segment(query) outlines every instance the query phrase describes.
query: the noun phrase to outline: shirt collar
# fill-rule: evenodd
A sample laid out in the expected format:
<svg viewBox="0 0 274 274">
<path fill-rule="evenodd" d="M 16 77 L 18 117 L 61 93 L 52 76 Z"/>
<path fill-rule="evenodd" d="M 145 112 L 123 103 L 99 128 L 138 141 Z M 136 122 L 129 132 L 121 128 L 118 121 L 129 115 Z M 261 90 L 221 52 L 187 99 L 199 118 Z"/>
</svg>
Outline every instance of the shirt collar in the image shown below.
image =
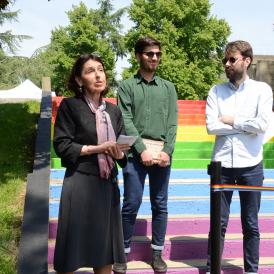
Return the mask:
<svg viewBox="0 0 274 274">
<path fill-rule="evenodd" d="M 229 82 L 228 83 L 229 87 L 234 90 L 239 90 L 243 89 L 247 84 L 248 86 L 248 84 L 251 80 L 247 74 L 247 77 L 246 78 L 240 85 L 238 89 L 233 83 Z"/>
<path fill-rule="evenodd" d="M 151 81 L 148 82 L 147 80 L 143 78 L 141 74 L 139 72 L 134 76 L 137 80 L 137 84 L 141 84 L 139 83 L 144 82 L 146 84 L 154 84 L 158 85 L 159 83 L 159 77 L 154 74 L 154 75 Z"/>
</svg>

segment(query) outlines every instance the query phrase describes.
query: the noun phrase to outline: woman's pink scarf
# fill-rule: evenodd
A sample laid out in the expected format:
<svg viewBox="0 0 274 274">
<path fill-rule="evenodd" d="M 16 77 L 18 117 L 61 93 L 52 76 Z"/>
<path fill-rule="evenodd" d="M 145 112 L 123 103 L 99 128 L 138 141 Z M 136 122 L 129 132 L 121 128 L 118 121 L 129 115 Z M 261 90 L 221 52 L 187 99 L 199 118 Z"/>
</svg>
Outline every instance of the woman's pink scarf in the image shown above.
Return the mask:
<svg viewBox="0 0 274 274">
<path fill-rule="evenodd" d="M 102 100 L 101 104 L 97 109 L 91 100 L 86 96 L 84 96 L 87 103 L 93 113 L 95 113 L 96 123 L 96 127 L 98 143 L 99 145 L 107 141 L 112 141 L 116 142 L 116 136 L 113 129 L 109 114 L 105 111 L 106 107 L 106 103 Z M 114 162 L 112 158 L 108 155 L 104 153 L 99 153 L 98 156 L 98 160 L 100 173 L 100 177 L 103 178 L 108 179 L 111 173 L 111 171 L 114 166 Z"/>
</svg>

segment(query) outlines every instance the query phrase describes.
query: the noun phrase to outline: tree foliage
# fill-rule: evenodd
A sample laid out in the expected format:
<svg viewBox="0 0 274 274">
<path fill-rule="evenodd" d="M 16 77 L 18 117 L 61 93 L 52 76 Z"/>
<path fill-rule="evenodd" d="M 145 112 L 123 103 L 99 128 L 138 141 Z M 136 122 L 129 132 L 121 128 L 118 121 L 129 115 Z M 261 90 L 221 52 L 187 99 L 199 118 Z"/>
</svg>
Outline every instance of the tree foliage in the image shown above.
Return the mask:
<svg viewBox="0 0 274 274">
<path fill-rule="evenodd" d="M 39 52 L 31 57 L 9 56 L 5 55 L 3 51 L 0 51 L 0 78 L 1 80 L 0 85 L 0 89 L 9 89 L 14 87 L 18 85 L 28 78 L 30 80 L 38 86 L 41 87 L 41 80 L 43 76 L 52 76 L 52 68 L 49 62 L 49 52 L 44 50 Z"/>
<path fill-rule="evenodd" d="M 14 35 L 11 30 L 6 30 L 8 31 L 0 32 L 0 49 L 4 50 L 11 53 L 15 53 L 19 46 L 21 42 L 25 39 L 29 39 L 32 37 L 25 35 Z M 8 1 L 4 1 L 3 6 L 1 6 L 0 11 L 0 26 L 7 22 L 13 21 L 17 21 L 18 11 L 10 11 L 10 7 L 7 2 Z"/>
<path fill-rule="evenodd" d="M 124 72 L 123 76 L 126 77 L 135 73 L 138 67 L 133 51 L 135 42 L 140 36 L 149 35 L 161 41 L 163 46 L 163 55 L 158 70 L 158 75 L 173 82 L 176 87 L 179 99 L 204 99 L 210 87 L 217 81 L 222 70 L 220 61 L 227 38 L 230 33 L 230 29 L 227 23 L 223 19 L 219 20 L 215 17 L 210 15 L 210 9 L 211 5 L 208 0 L 133 0 L 129 10 L 129 16 L 135 25 L 129 31 L 126 36 L 126 47 L 131 53 L 130 63 L 132 67 Z"/>
<path fill-rule="evenodd" d="M 10 4 L 8 0 L 1 0 L 0 3 L 0 10 L 4 9 Z"/>
<path fill-rule="evenodd" d="M 54 68 L 53 85 L 55 90 L 58 94 L 66 92 L 66 82 L 72 66 L 75 60 L 80 54 L 87 53 L 96 53 L 102 56 L 108 75 L 110 79 L 110 83 L 114 84 L 115 75 L 114 71 L 115 61 L 118 56 L 124 56 L 124 50 L 123 37 L 120 33 L 121 28 L 120 19 L 126 9 L 121 9 L 114 13 L 112 13 L 113 9 L 110 0 L 99 0 L 99 9 L 88 9 L 82 2 L 67 13 L 69 20 L 69 25 L 65 27 L 61 27 L 52 31 L 51 44 L 50 49 L 52 53 L 51 61 Z"/>
</svg>

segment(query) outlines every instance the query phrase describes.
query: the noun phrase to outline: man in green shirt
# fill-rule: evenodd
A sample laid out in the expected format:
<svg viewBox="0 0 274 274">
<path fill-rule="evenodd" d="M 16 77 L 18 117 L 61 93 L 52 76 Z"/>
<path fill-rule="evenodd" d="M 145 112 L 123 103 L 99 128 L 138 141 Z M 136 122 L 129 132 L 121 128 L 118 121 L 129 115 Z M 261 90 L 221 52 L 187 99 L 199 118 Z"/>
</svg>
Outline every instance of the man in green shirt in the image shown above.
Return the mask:
<svg viewBox="0 0 274 274">
<path fill-rule="evenodd" d="M 167 223 L 167 214 L 168 186 L 171 167 L 171 157 L 173 152 L 176 139 L 177 121 L 178 116 L 177 103 L 177 96 L 174 84 L 155 75 L 156 70 L 160 60 L 161 54 L 161 46 L 160 42 L 151 37 L 145 37 L 138 39 L 135 45 L 135 54 L 140 67 L 138 73 L 133 77 L 122 82 L 118 91 L 118 105 L 122 111 L 127 135 L 139 136 L 128 155 L 128 165 L 123 169 L 124 185 L 124 196 L 122 213 L 125 253 L 130 253 L 130 244 L 138 211 L 142 202 L 145 179 L 148 174 L 149 178 L 150 197 L 152 212 L 152 267 L 157 272 L 166 272 L 167 266 L 163 260 L 161 255 L 164 245 Z M 120 273 L 126 273 L 126 265 L 122 265 L 114 264 L 114 270 Z M 152 149 L 155 144 L 151 146 L 145 143 L 144 137 L 149 142 L 154 141 L 158 141 L 156 146 L 159 151 Z"/>
</svg>

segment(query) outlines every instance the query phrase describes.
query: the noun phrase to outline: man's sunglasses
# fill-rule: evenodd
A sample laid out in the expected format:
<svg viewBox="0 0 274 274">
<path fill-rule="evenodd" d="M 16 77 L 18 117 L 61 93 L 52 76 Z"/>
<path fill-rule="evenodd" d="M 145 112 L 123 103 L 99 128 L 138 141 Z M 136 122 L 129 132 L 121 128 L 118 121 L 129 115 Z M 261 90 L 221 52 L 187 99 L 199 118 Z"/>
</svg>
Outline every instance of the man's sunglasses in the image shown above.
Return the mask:
<svg viewBox="0 0 274 274">
<path fill-rule="evenodd" d="M 226 58 L 222 59 L 222 62 L 224 66 L 227 62 L 228 60 L 230 64 L 234 64 L 238 61 L 242 60 L 245 58 L 241 58 L 229 57 L 231 58 Z"/>
<path fill-rule="evenodd" d="M 147 56 L 147 57 L 152 58 L 154 57 L 155 54 L 157 58 L 160 58 L 162 54 L 162 52 L 158 51 L 160 52 L 154 52 L 151 51 L 147 52 L 141 52 Z"/>
</svg>

